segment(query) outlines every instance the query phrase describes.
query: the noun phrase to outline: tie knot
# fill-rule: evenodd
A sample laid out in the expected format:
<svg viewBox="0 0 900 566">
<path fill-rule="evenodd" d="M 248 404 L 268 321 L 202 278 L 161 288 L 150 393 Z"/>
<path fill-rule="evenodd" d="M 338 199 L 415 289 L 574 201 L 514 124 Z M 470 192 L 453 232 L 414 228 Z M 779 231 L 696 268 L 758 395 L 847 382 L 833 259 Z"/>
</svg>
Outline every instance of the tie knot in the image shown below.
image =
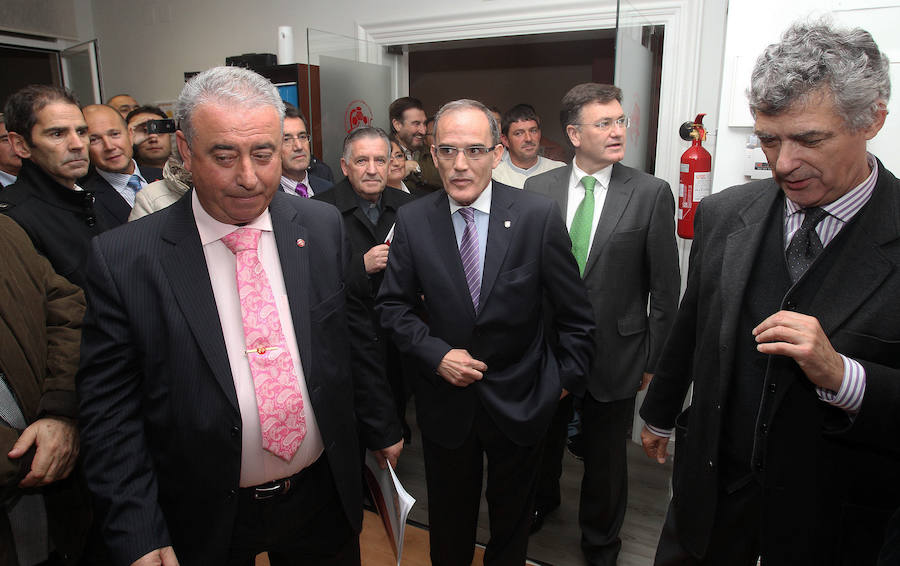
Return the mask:
<svg viewBox="0 0 900 566">
<path fill-rule="evenodd" d="M 300 182 L 298 182 L 295 188 L 295 192 L 304 197 L 308 197 L 308 191 L 307 187 L 304 183 Z"/>
<path fill-rule="evenodd" d="M 135 191 L 139 191 L 142 188 L 141 179 L 138 175 L 134 174 L 129 179 L 125 185 Z"/>
<path fill-rule="evenodd" d="M 474 222 L 474 210 L 469 207 L 464 207 L 459 209 L 459 212 L 467 224 L 470 224 Z"/>
<path fill-rule="evenodd" d="M 581 184 L 585 187 L 586 191 L 593 192 L 597 180 L 594 176 L 586 175 L 581 180 Z"/>
<path fill-rule="evenodd" d="M 220 239 L 229 249 L 232 253 L 237 254 L 238 252 L 250 250 L 257 250 L 259 240 L 261 233 L 260 229 L 241 227 Z"/>
<path fill-rule="evenodd" d="M 811 207 L 803 209 L 804 215 L 804 219 L 802 223 L 802 227 L 806 227 L 808 228 L 816 226 L 828 213 L 823 209 L 819 207 Z"/>
</svg>

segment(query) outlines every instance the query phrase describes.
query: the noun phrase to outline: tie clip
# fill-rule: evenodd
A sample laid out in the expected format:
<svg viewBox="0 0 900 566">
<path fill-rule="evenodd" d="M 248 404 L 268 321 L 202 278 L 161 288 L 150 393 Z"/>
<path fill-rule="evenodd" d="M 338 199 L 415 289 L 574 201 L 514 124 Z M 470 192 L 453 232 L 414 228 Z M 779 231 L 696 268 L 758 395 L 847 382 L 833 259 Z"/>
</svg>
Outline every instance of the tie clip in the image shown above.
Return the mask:
<svg viewBox="0 0 900 566">
<path fill-rule="evenodd" d="M 245 350 L 245 353 L 250 354 L 255 353 L 261 355 L 263 355 L 269 351 L 279 350 L 279 347 L 267 346 L 261 346 L 254 349 L 249 349 Z"/>
</svg>

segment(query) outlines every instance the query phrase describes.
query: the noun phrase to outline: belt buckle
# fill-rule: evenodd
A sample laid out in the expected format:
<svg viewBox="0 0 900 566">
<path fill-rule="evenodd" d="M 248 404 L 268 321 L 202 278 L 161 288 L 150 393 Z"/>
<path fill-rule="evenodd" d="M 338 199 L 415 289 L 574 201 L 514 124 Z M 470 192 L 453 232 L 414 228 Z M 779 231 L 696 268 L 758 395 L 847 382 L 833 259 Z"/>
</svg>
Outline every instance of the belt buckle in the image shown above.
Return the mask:
<svg viewBox="0 0 900 566">
<path fill-rule="evenodd" d="M 291 483 L 290 479 L 285 479 L 274 484 L 274 485 L 267 487 L 258 487 L 254 488 L 253 497 L 254 500 L 266 500 L 286 493 L 290 488 Z"/>
</svg>

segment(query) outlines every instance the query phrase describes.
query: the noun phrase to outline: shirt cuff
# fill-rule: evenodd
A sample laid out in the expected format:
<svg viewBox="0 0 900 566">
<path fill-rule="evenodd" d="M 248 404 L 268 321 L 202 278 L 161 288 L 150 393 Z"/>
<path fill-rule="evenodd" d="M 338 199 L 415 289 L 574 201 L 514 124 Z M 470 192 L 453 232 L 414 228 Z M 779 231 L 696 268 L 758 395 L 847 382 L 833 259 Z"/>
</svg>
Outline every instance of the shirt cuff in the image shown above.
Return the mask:
<svg viewBox="0 0 900 566">
<path fill-rule="evenodd" d="M 661 437 L 670 438 L 675 430 L 673 429 L 668 429 L 658 428 L 653 426 L 648 423 L 644 423 L 649 431 L 654 434 Z"/>
<path fill-rule="evenodd" d="M 820 387 L 816 388 L 818 397 L 825 402 L 842 409 L 848 413 L 855 414 L 859 412 L 865 391 L 866 385 L 866 371 L 860 363 L 839 353 L 843 361 L 844 366 L 843 381 L 838 392 Z"/>
</svg>

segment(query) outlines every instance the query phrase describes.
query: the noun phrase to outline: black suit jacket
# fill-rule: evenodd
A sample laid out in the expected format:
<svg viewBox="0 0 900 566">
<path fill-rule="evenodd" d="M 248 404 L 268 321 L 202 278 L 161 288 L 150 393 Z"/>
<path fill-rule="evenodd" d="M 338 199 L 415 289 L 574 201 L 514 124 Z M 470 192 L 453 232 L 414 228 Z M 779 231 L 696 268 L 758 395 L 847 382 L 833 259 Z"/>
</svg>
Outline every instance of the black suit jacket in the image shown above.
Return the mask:
<svg viewBox="0 0 900 566">
<path fill-rule="evenodd" d="M 329 191 L 335 184 L 331 181 L 308 173 L 307 176 L 311 189 L 312 188 L 314 195 Z"/>
<path fill-rule="evenodd" d="M 124 198 L 92 167 L 88 175 L 79 181 L 79 185 L 85 190 L 94 191 L 94 208 L 98 216 L 102 218 L 105 224 L 110 228 L 126 223 L 132 208 Z"/>
<path fill-rule="evenodd" d="M 753 446 L 756 480 L 764 487 L 764 512 L 761 523 L 773 552 L 791 556 L 795 564 L 872 564 L 891 509 L 900 504 L 900 452 L 895 439 L 900 435 L 900 240 L 900 182 L 879 163 L 880 173 L 872 198 L 853 220 L 856 229 L 850 232 L 824 283 L 814 291 L 804 313 L 816 317 L 837 352 L 860 361 L 868 376 L 862 408 L 852 421 L 841 411 L 817 399 L 812 385 L 792 360 L 770 355 L 769 374 L 778 366 L 777 385 L 766 383 Z M 649 423 L 659 428 L 673 428 L 690 384 L 694 384 L 691 410 L 679 416 L 675 461 L 673 506 L 683 545 L 698 556 L 705 551 L 713 524 L 720 485 L 719 452 L 724 408 L 732 379 L 739 321 L 747 283 L 767 228 L 783 220 L 783 197 L 780 189 L 771 179 L 729 189 L 704 199 L 697 210 L 687 289 L 640 415 Z M 790 290 L 781 307 L 795 309 Z"/>
<path fill-rule="evenodd" d="M 479 309 L 475 312 L 461 263 L 446 192 L 436 192 L 407 204 L 399 210 L 387 269 L 377 300 L 382 325 L 392 330 L 399 349 L 416 357 L 426 368 L 415 390 L 418 421 L 424 435 L 449 449 L 461 445 L 471 428 L 477 403 L 484 405 L 501 431 L 513 442 L 527 447 L 539 441 L 547 429 L 562 388 L 581 393 L 593 353 L 593 320 L 565 227 L 555 204 L 548 199 L 494 182 Z M 489 366 L 482 380 L 462 388 L 451 385 L 434 372 L 443 358 L 451 348 L 462 348 Z M 554 327 L 544 327 L 542 303 L 546 298 L 555 310 Z M 415 311 L 420 295 L 424 294 L 425 321 Z"/>
<path fill-rule="evenodd" d="M 585 268 L 583 277 L 592 306 L 597 329 L 595 333 L 596 351 L 587 387 L 593 397 L 600 401 L 615 401 L 634 397 L 641 383 L 643 372 L 654 373 L 658 358 L 677 311 L 680 283 L 674 221 L 674 198 L 667 182 L 616 162 L 613 166 L 609 186 Z M 572 163 L 527 179 L 523 189 L 543 194 L 556 201 L 564 218 L 568 203 L 568 193 Z"/>
<path fill-rule="evenodd" d="M 89 484 L 94 493 L 106 543 L 116 564 L 128 564 L 157 547 L 173 544 L 181 564 L 224 564 L 237 508 L 241 446 L 241 419 L 224 341 L 200 239 L 193 216 L 190 190 L 179 202 L 158 213 L 120 227 L 93 241 L 87 289 L 90 297 L 83 334 L 81 369 L 78 375 L 83 452 Z M 359 301 L 344 294 L 349 249 L 338 211 L 325 204 L 280 193 L 275 194 L 269 208 L 306 382 L 325 446 L 325 452 L 348 519 L 358 531 L 361 524 L 360 452 L 357 439 L 357 421 L 366 447 L 378 450 L 401 439 L 390 392 L 373 351 L 355 333 L 368 334 L 368 317 Z"/>
<path fill-rule="evenodd" d="M 380 272 L 370 276 L 366 273 L 363 258 L 364 254 L 375 245 L 382 244 L 394 225 L 398 209 L 403 205 L 413 200 L 411 196 L 397 189 L 386 187 L 382 194 L 382 211 L 377 225 L 373 225 L 359 206 L 355 192 L 348 179 L 344 179 L 324 193 L 317 193 L 313 198 L 336 206 L 341 213 L 350 242 L 351 248 L 350 275 L 349 279 L 355 290 L 365 297 L 369 306 L 374 310 L 374 298 L 381 284 L 385 272 Z"/>
</svg>

